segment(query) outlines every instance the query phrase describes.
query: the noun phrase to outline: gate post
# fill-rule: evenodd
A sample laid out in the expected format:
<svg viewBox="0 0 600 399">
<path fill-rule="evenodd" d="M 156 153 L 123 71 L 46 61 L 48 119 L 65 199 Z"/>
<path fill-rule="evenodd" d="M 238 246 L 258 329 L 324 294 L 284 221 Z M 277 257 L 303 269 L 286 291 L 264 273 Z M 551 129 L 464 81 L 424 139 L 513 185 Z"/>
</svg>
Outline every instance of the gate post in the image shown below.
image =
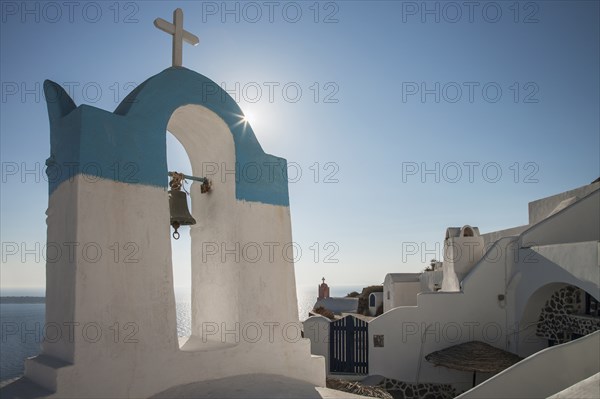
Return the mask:
<svg viewBox="0 0 600 399">
<path fill-rule="evenodd" d="M 346 354 L 345 372 L 350 373 L 354 373 L 355 355 L 355 340 L 354 327 L 355 321 L 353 315 L 345 318 L 347 323 L 345 332 L 346 336 L 346 346 L 345 350 Z"/>
</svg>

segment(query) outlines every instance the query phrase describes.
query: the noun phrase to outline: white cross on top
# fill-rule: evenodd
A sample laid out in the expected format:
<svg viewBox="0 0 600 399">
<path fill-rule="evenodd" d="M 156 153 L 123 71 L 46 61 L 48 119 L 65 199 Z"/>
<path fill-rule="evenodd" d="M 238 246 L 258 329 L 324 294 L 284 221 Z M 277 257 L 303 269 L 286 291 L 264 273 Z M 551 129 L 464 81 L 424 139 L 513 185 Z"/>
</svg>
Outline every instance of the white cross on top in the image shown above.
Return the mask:
<svg viewBox="0 0 600 399">
<path fill-rule="evenodd" d="M 173 66 L 182 66 L 182 42 L 184 41 L 194 46 L 196 46 L 199 42 L 198 37 L 183 29 L 183 11 L 178 7 L 173 13 L 173 24 L 161 18 L 155 19 L 154 24 L 157 28 L 173 36 L 172 63 Z"/>
</svg>

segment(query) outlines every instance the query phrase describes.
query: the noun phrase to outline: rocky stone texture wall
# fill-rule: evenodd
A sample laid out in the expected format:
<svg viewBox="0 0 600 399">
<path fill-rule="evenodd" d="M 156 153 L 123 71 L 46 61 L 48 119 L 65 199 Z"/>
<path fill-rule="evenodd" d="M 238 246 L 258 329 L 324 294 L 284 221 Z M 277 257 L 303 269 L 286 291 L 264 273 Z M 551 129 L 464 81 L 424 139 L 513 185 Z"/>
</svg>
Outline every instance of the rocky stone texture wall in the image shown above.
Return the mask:
<svg viewBox="0 0 600 399">
<path fill-rule="evenodd" d="M 448 384 L 422 383 L 416 384 L 404 382 L 389 378 L 385 378 L 379 386 L 391 393 L 395 398 L 397 397 L 407 399 L 451 399 L 457 396 L 458 394 L 452 386 Z"/>
<path fill-rule="evenodd" d="M 582 336 L 600 330 L 600 317 L 596 317 L 583 315 L 585 295 L 585 291 L 573 286 L 567 286 L 554 293 L 546 303 L 541 312 L 537 329 L 536 335 L 554 341 L 558 344 L 570 341 L 574 338 L 573 333 Z"/>
</svg>

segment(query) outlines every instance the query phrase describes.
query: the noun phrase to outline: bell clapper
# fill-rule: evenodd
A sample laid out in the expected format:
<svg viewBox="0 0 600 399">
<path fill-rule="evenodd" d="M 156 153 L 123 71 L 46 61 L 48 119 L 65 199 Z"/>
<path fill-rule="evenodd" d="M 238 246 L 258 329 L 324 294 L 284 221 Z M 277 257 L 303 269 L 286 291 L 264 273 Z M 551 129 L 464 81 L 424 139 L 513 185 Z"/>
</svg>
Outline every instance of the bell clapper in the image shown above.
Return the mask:
<svg viewBox="0 0 600 399">
<path fill-rule="evenodd" d="M 174 227 L 174 232 L 172 233 L 172 237 L 176 240 L 178 240 L 180 238 L 180 234 L 178 231 L 179 226 L 180 228 L 180 224 L 177 222 L 173 222 L 172 225 L 173 229 Z"/>
</svg>

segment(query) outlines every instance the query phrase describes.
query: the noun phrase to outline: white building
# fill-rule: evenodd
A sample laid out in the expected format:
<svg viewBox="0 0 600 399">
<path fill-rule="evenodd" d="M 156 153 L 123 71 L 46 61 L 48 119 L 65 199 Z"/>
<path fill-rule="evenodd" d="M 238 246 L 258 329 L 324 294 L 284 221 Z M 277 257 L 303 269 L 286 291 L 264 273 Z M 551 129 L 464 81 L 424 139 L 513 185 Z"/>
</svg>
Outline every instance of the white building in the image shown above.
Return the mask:
<svg viewBox="0 0 600 399">
<path fill-rule="evenodd" d="M 378 308 L 382 305 L 383 301 L 383 292 L 373 292 L 369 294 L 368 302 L 369 300 L 368 306 L 369 304 L 369 314 L 374 317 L 377 313 Z"/>
<path fill-rule="evenodd" d="M 426 270 L 421 273 L 390 273 L 385 276 L 383 298 L 384 312 L 400 306 L 417 306 L 417 294 L 423 292 L 434 292 L 442 289 L 443 275 L 443 262 L 436 262 L 433 266 L 433 270 Z"/>
<path fill-rule="evenodd" d="M 422 273 L 390 273 L 385 276 L 384 285 L 384 312 L 400 306 L 417 306 L 417 294 L 422 291 L 422 286 L 420 277 Z"/>
<path fill-rule="evenodd" d="M 445 390 L 457 394 L 470 388 L 472 383 L 472 373 L 437 367 L 425 360 L 426 355 L 464 342 L 481 341 L 525 358 L 553 345 L 540 359 L 560 358 L 561 366 L 558 370 L 555 362 L 529 359 L 519 363 L 497 376 L 513 384 L 497 383 L 494 377 L 468 397 L 500 397 L 549 396 L 600 371 L 598 348 L 599 333 L 568 345 L 559 345 L 600 330 L 600 258 L 600 181 L 582 187 L 529 203 L 529 222 L 525 225 L 483 234 L 475 227 L 450 228 L 446 230 L 442 291 L 431 290 L 431 278 L 422 278 L 417 274 L 387 274 L 384 286 L 384 314 L 368 322 L 368 374 L 386 376 L 386 383 L 412 390 L 419 386 Z M 319 348 L 330 364 L 335 353 Z M 478 374 L 477 384 L 493 376 Z M 488 384 L 494 384 L 494 390 L 483 391 Z M 519 379 L 528 389 L 519 389 Z M 305 322 L 305 329 L 313 323 L 310 319 Z M 557 373 L 562 373 L 560 378 L 552 378 Z M 527 364 L 536 364 L 532 370 Z"/>
</svg>

